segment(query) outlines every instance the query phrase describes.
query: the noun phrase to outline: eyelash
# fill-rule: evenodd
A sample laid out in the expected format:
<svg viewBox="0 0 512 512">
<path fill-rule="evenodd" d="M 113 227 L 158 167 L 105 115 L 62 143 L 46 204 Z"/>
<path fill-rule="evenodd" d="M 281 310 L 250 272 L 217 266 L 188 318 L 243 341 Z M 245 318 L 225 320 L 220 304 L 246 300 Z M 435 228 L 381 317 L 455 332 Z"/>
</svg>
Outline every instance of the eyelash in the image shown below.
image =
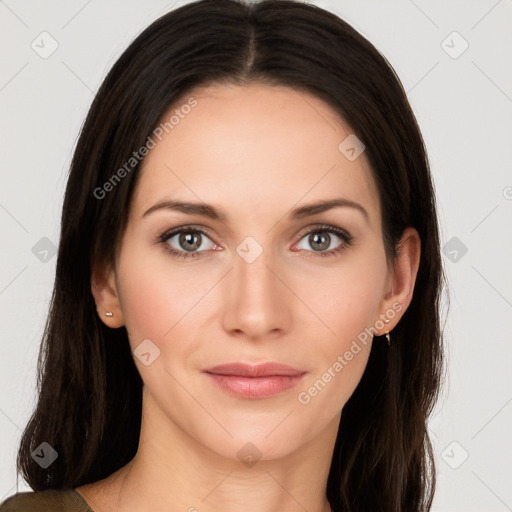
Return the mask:
<svg viewBox="0 0 512 512">
<path fill-rule="evenodd" d="M 185 233 L 200 233 L 211 239 L 209 233 L 199 227 L 189 226 L 181 226 L 183 227 L 173 229 L 164 233 L 158 237 L 157 242 L 163 244 L 165 249 L 173 256 L 181 260 L 200 257 L 202 252 L 209 252 L 207 251 L 188 252 L 175 250 L 167 243 L 169 239 L 178 234 Z M 300 240 L 313 233 L 328 233 L 333 234 L 342 239 L 342 244 L 335 249 L 320 252 L 316 251 L 305 251 L 308 252 L 314 252 L 315 256 L 326 257 L 335 256 L 351 245 L 353 237 L 344 230 L 330 225 L 319 225 L 302 234 Z"/>
</svg>

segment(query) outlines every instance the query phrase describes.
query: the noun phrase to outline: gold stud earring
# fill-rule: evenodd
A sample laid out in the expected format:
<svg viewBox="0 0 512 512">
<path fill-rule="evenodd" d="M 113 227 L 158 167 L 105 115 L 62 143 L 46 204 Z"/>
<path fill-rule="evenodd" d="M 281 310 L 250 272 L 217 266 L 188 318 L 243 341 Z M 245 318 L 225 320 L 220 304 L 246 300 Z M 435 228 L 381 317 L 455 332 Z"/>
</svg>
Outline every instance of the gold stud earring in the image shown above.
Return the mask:
<svg viewBox="0 0 512 512">
<path fill-rule="evenodd" d="M 113 317 L 113 313 L 111 312 L 107 312 L 106 311 L 105 316 L 109 317 Z"/>
</svg>

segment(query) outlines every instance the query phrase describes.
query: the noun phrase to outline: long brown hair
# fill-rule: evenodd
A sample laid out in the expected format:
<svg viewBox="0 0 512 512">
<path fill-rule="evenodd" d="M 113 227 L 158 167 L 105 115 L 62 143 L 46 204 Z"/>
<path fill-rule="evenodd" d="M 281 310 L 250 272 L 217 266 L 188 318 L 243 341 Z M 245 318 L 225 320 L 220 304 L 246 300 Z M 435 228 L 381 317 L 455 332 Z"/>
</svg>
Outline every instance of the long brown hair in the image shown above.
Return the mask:
<svg viewBox="0 0 512 512">
<path fill-rule="evenodd" d="M 435 469 L 426 422 L 437 397 L 442 373 L 442 348 L 439 307 L 443 279 L 434 193 L 423 139 L 403 88 L 392 67 L 373 45 L 339 17 L 314 5 L 286 0 L 268 0 L 253 4 L 235 0 L 201 0 L 179 8 L 159 18 L 135 39 L 108 73 L 91 106 L 74 153 L 63 205 L 61 232 L 53 294 L 38 362 L 38 403 L 22 436 L 18 456 L 18 470 L 34 490 L 73 488 L 105 478 L 131 460 L 137 451 L 141 423 L 142 381 L 134 363 L 125 328 L 109 329 L 99 320 L 91 291 L 91 259 L 112 263 L 126 223 L 140 164 L 135 166 L 115 186 L 115 190 L 99 199 L 96 193 L 146 140 L 167 110 L 194 87 L 216 83 L 284 85 L 316 96 L 331 106 L 362 141 L 377 183 L 382 206 L 383 239 L 388 260 L 395 259 L 400 236 L 407 226 L 415 227 L 421 238 L 422 253 L 412 302 L 393 333 L 391 346 L 374 342 L 365 374 L 343 410 L 328 479 L 327 496 L 334 511 L 385 512 L 417 512 L 430 510 L 435 484 Z M 45 470 L 35 463 L 30 452 L 46 441 L 58 452 L 58 459 Z"/>
</svg>

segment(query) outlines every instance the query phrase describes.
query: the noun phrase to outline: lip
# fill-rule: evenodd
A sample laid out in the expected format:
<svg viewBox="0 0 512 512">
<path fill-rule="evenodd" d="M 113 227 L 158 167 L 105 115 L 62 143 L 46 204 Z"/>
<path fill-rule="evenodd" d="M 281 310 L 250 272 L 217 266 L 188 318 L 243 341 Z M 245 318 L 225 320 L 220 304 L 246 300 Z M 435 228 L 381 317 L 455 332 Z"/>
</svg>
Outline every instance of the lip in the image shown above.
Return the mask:
<svg viewBox="0 0 512 512">
<path fill-rule="evenodd" d="M 203 370 L 206 375 L 223 390 L 228 393 L 235 396 L 246 399 L 260 399 L 269 397 L 280 393 L 297 385 L 302 378 L 307 372 L 283 364 L 271 362 L 255 365 L 240 362 L 224 364 Z"/>
<path fill-rule="evenodd" d="M 247 377 L 283 376 L 296 376 L 304 374 L 306 371 L 299 370 L 288 365 L 274 362 L 268 362 L 260 364 L 251 364 L 240 362 L 235 362 L 218 365 L 214 367 L 203 370 L 205 372 L 220 375 L 225 375 Z"/>
</svg>

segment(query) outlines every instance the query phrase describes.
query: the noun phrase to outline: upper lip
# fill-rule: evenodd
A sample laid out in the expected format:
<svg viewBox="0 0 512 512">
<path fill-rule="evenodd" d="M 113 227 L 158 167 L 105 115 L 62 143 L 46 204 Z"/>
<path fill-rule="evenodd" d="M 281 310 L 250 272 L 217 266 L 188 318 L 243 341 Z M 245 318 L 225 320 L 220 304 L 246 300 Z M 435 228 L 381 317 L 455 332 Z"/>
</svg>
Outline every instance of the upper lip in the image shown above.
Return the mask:
<svg viewBox="0 0 512 512">
<path fill-rule="evenodd" d="M 272 362 L 254 365 L 240 362 L 232 362 L 205 369 L 204 372 L 221 375 L 228 375 L 248 377 L 279 376 L 298 376 L 307 372 L 299 370 L 288 365 Z"/>
</svg>

